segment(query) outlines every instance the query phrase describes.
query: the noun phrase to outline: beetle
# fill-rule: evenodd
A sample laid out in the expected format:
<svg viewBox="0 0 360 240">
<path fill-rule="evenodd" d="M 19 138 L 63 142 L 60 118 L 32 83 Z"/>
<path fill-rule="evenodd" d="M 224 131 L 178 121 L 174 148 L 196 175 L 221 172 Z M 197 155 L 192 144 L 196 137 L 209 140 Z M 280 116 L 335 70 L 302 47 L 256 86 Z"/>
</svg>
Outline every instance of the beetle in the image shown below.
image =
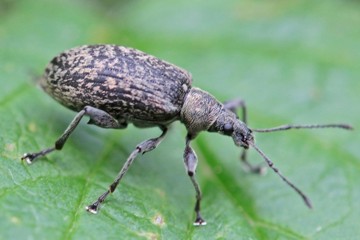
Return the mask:
<svg viewBox="0 0 360 240">
<path fill-rule="evenodd" d="M 239 99 L 222 103 L 209 93 L 196 87 L 192 87 L 192 76 L 188 71 L 136 49 L 114 45 L 86 45 L 70 49 L 59 54 L 51 60 L 39 82 L 44 91 L 61 104 L 77 113 L 63 134 L 58 138 L 53 146 L 38 152 L 24 154 L 22 158 L 30 165 L 36 158 L 47 155 L 55 150 L 61 150 L 70 135 L 75 129 L 84 115 L 90 118 L 89 123 L 103 128 L 124 129 L 130 123 L 139 128 L 152 127 L 158 127 L 162 130 L 160 136 L 146 140 L 137 145 L 124 164 L 114 181 L 110 185 L 108 190 L 98 197 L 96 201 L 86 207 L 88 212 L 97 213 L 101 204 L 110 193 L 114 192 L 119 183 L 137 156 L 155 149 L 164 138 L 171 123 L 178 120 L 184 124 L 187 130 L 183 159 L 187 173 L 195 189 L 196 197 L 195 210 L 196 216 L 194 225 L 198 226 L 207 224 L 200 212 L 200 207 L 202 196 L 199 185 L 195 177 L 195 173 L 197 165 L 197 156 L 190 144 L 201 131 L 215 132 L 232 137 L 235 145 L 243 149 L 241 159 L 251 172 L 260 173 L 263 167 L 251 165 L 247 160 L 246 151 L 250 146 L 262 156 L 268 166 L 284 181 L 301 196 L 306 205 L 311 208 L 310 199 L 297 187 L 284 176 L 273 163 L 257 146 L 254 141 L 253 132 L 271 132 L 291 129 L 308 128 L 334 128 L 353 129 L 348 124 L 302 125 L 287 125 L 266 129 L 252 129 L 247 126 L 247 118 L 245 102 Z M 241 121 L 237 114 L 239 108 L 243 109 Z"/>
</svg>

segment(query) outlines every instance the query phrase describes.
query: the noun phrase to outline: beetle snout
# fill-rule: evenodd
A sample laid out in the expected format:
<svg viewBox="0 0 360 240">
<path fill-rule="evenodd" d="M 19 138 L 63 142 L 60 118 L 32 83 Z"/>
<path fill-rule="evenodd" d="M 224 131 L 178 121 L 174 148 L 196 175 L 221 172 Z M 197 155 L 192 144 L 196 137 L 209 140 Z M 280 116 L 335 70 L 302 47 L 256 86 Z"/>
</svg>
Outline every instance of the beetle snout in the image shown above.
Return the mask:
<svg viewBox="0 0 360 240">
<path fill-rule="evenodd" d="M 242 147 L 248 150 L 250 143 L 254 141 L 254 138 L 251 130 L 244 125 L 241 124 L 233 133 L 232 137 L 236 146 Z"/>
</svg>

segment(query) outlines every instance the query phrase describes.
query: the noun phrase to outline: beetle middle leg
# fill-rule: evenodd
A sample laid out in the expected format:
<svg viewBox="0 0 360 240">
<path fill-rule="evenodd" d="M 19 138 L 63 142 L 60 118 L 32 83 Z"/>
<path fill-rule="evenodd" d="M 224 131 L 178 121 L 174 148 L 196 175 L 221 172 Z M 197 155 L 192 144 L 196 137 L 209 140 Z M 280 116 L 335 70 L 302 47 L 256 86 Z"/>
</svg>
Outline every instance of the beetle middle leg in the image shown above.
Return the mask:
<svg viewBox="0 0 360 240">
<path fill-rule="evenodd" d="M 247 113 L 245 101 L 240 98 L 238 98 L 233 100 L 227 101 L 223 103 L 225 108 L 231 111 L 237 115 L 237 111 L 240 107 L 242 111 L 242 117 L 241 121 L 247 124 Z M 243 164 L 246 166 L 247 170 L 253 173 L 262 174 L 266 169 L 261 165 L 253 166 L 247 159 L 247 149 L 243 148 L 241 153 L 240 158 Z"/>
<path fill-rule="evenodd" d="M 89 124 L 93 124 L 103 128 L 118 128 L 116 129 L 125 128 L 127 126 L 126 122 L 120 122 L 104 111 L 90 106 L 86 106 L 78 113 L 61 136 L 58 139 L 55 143 L 54 146 L 35 153 L 27 153 L 20 159 L 26 160 L 28 164 L 31 164 L 36 158 L 47 155 L 49 153 L 55 150 L 61 150 L 66 142 L 71 133 L 73 132 L 85 114 L 90 117 Z"/>
<path fill-rule="evenodd" d="M 143 154 L 152 150 L 156 148 L 161 142 L 164 138 L 167 132 L 167 128 L 163 126 L 160 126 L 161 130 L 162 130 L 162 134 L 158 137 L 146 140 L 137 145 L 135 149 L 130 155 L 128 158 L 120 171 L 112 184 L 110 185 L 108 190 L 98 197 L 98 198 L 95 202 L 91 204 L 86 207 L 86 210 L 92 213 L 97 213 L 101 203 L 104 202 L 107 197 L 110 193 L 113 193 L 121 180 L 126 173 L 138 154 Z"/>
<path fill-rule="evenodd" d="M 202 197 L 200 187 L 195 177 L 195 175 L 197 164 L 197 157 L 194 151 L 190 146 L 190 142 L 192 139 L 190 135 L 188 134 L 186 138 L 186 145 L 184 153 L 184 161 L 188 176 L 189 176 L 194 187 L 196 192 L 196 201 L 195 208 L 196 218 L 194 224 L 195 226 L 206 225 L 206 222 L 202 217 L 200 213 L 200 205 Z"/>
</svg>

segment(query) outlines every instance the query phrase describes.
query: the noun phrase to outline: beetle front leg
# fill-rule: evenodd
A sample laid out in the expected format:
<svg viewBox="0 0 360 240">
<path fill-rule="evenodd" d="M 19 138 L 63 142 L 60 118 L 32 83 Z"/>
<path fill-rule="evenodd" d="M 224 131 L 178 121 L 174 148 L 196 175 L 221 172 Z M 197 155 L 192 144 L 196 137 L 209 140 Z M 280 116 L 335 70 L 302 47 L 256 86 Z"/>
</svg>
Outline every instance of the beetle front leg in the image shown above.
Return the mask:
<svg viewBox="0 0 360 240">
<path fill-rule="evenodd" d="M 27 153 L 23 155 L 22 160 L 26 160 L 27 163 L 30 164 L 37 158 L 46 155 L 51 152 L 55 150 L 61 150 L 66 142 L 71 133 L 73 132 L 85 114 L 90 117 L 89 124 L 94 124 L 100 127 L 107 128 L 125 128 L 127 123 L 120 123 L 109 114 L 99 109 L 87 105 L 84 109 L 79 112 L 71 122 L 67 128 L 64 132 L 55 143 L 54 146 L 35 153 Z"/>
<path fill-rule="evenodd" d="M 162 133 L 159 137 L 150 139 L 142 142 L 138 145 L 137 145 L 135 149 L 130 155 L 128 158 L 112 184 L 110 185 L 108 190 L 98 197 L 98 198 L 95 202 L 91 204 L 86 207 L 86 210 L 92 213 L 96 214 L 102 202 L 104 202 L 107 197 L 110 193 L 114 192 L 123 177 L 126 173 L 138 154 L 143 154 L 152 150 L 156 148 L 161 142 L 164 138 L 167 132 L 167 128 L 162 126 L 160 128 L 162 129 Z"/>
<path fill-rule="evenodd" d="M 194 151 L 190 146 L 191 137 L 188 135 L 186 139 L 186 145 L 184 153 L 184 161 L 188 176 L 189 176 L 193 185 L 195 189 L 196 195 L 196 202 L 195 207 L 196 219 L 194 223 L 193 222 L 194 226 L 197 226 L 206 225 L 206 221 L 201 217 L 200 210 L 200 205 L 202 197 L 200 187 L 195 177 L 195 175 L 197 164 L 197 157 Z"/>
<path fill-rule="evenodd" d="M 240 98 L 238 98 L 233 100 L 227 101 L 223 103 L 225 108 L 231 111 L 237 115 L 237 111 L 240 107 L 242 111 L 242 117 L 241 121 L 247 124 L 247 113 L 245 101 Z M 265 173 L 266 169 L 264 166 L 260 165 L 255 166 L 250 163 L 247 159 L 247 149 L 243 148 L 240 157 L 240 159 L 245 166 L 246 166 L 246 170 L 250 171 L 250 172 L 258 174 L 262 174 Z"/>
</svg>

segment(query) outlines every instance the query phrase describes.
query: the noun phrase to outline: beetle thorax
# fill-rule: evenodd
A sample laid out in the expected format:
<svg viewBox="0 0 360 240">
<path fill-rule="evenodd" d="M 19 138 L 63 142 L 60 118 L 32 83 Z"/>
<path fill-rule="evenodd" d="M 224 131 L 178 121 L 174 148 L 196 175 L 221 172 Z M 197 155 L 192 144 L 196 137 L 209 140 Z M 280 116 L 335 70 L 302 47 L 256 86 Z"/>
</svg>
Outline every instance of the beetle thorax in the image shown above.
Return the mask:
<svg viewBox="0 0 360 240">
<path fill-rule="evenodd" d="M 188 133 L 194 136 L 201 131 L 209 130 L 209 128 L 215 121 L 219 115 L 223 107 L 223 105 L 219 102 L 210 94 L 198 88 L 192 88 L 189 92 L 185 98 L 184 103 L 182 107 L 180 115 L 180 119 L 185 125 L 188 131 Z"/>
</svg>

